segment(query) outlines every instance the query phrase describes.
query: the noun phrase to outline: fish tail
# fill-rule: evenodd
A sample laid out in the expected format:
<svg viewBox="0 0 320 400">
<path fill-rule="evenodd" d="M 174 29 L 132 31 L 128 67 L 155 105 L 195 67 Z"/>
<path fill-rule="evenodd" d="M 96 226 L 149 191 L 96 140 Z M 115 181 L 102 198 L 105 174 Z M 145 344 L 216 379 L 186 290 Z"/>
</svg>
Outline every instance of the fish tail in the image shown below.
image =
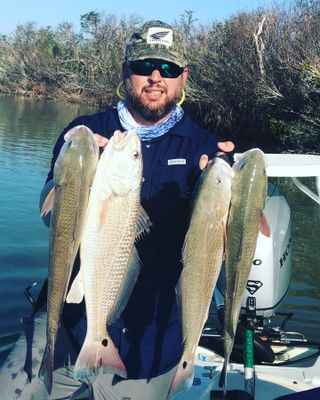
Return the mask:
<svg viewBox="0 0 320 400">
<path fill-rule="evenodd" d="M 224 331 L 224 339 L 223 337 L 224 345 L 224 362 L 222 370 L 220 374 L 219 385 L 219 387 L 223 387 L 225 388 L 227 384 L 227 371 L 229 362 L 233 347 L 234 343 L 234 335 L 233 330 L 228 329 Z M 227 325 L 226 322 L 225 325 Z"/>
<path fill-rule="evenodd" d="M 228 358 L 225 358 L 222 370 L 221 371 L 219 381 L 219 387 L 224 387 L 225 389 L 227 382 L 227 372 L 228 362 Z"/>
<path fill-rule="evenodd" d="M 46 343 L 45 351 L 43 357 L 41 365 L 39 371 L 38 375 L 41 380 L 45 382 L 44 383 L 48 393 L 51 394 L 52 390 L 53 373 L 54 355 L 54 349 L 51 341 Z"/>
<path fill-rule="evenodd" d="M 74 374 L 74 378 L 78 380 L 87 377 L 97 375 L 102 370 L 103 373 L 109 373 L 116 374 L 122 377 L 126 378 L 127 374 L 126 369 L 120 357 L 117 349 L 110 338 L 101 340 L 103 342 L 95 341 L 91 341 L 86 339 L 81 350 L 75 365 Z"/>
<path fill-rule="evenodd" d="M 108 340 L 108 343 L 100 344 L 102 348 L 101 357 L 102 368 L 104 372 L 109 373 L 113 373 L 125 378 L 127 377 L 126 367 L 124 365 L 119 355 L 118 350 L 115 346 L 112 340 L 109 338 L 102 341 Z"/>
<path fill-rule="evenodd" d="M 174 376 L 167 396 L 167 400 L 171 400 L 177 393 L 183 392 L 187 390 L 191 387 L 193 383 L 194 373 L 194 364 L 193 360 L 191 361 L 187 360 L 182 357 Z"/>
</svg>

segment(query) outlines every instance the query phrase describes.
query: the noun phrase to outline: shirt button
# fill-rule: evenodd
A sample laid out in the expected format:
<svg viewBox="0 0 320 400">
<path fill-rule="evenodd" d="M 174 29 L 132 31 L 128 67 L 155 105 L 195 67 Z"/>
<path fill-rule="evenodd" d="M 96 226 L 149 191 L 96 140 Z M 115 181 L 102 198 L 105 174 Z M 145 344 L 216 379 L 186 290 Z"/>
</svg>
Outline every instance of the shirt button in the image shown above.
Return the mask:
<svg viewBox="0 0 320 400">
<path fill-rule="evenodd" d="M 151 144 L 147 143 L 149 144 L 146 144 L 146 148 L 150 148 Z"/>
<path fill-rule="evenodd" d="M 143 178 L 142 176 L 142 182 L 146 181 L 145 180 L 144 176 Z"/>
<path fill-rule="evenodd" d="M 130 330 L 127 328 L 123 328 L 122 331 L 123 334 L 125 334 Z"/>
</svg>

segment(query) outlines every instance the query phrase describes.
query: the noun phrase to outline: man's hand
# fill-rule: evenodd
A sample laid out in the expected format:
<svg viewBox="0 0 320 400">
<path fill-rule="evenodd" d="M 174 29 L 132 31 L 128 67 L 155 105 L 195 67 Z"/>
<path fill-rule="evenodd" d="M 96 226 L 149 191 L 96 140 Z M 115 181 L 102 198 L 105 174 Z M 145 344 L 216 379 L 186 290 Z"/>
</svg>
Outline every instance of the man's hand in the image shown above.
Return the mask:
<svg viewBox="0 0 320 400">
<path fill-rule="evenodd" d="M 216 154 L 218 156 L 220 156 L 226 153 L 232 152 L 234 149 L 234 143 L 230 141 L 226 141 L 224 142 L 219 142 L 218 141 L 217 146 L 219 150 Z M 199 164 L 199 166 L 202 171 L 206 166 L 209 160 L 208 155 L 204 154 L 200 157 Z"/>
<path fill-rule="evenodd" d="M 94 136 L 97 144 L 99 148 L 102 148 L 106 146 L 109 140 L 101 135 L 96 133 L 95 132 Z"/>
<path fill-rule="evenodd" d="M 224 155 L 222 154 L 228 153 L 233 151 L 235 146 L 233 142 L 229 141 L 224 141 L 226 142 L 219 142 L 218 141 L 217 146 L 220 151 L 217 152 L 216 155 Z"/>
</svg>

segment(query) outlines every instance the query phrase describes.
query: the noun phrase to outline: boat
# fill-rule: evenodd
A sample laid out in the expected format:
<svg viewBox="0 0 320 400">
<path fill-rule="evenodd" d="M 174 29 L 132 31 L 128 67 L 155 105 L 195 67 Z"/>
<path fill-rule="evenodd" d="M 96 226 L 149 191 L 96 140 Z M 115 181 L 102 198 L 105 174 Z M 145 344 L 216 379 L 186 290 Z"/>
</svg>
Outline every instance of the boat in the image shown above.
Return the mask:
<svg viewBox="0 0 320 400">
<path fill-rule="evenodd" d="M 226 389 L 219 388 L 219 379 L 223 364 L 223 344 L 222 339 L 224 299 L 224 273 L 221 274 L 213 295 L 213 302 L 221 328 L 205 326 L 195 356 L 195 373 L 192 387 L 187 391 L 175 396 L 173 400 L 216 400 L 220 399 L 293 400 L 310 400 L 320 399 L 320 343 L 311 342 L 298 332 L 286 332 L 286 323 L 293 313 L 281 314 L 277 311 L 289 290 L 292 274 L 291 214 L 289 205 L 276 186 L 268 181 L 268 195 L 264 212 L 271 229 L 270 238 L 259 234 L 251 271 L 243 299 L 235 343 L 228 368 Z M 320 206 L 320 155 L 282 154 L 265 154 L 267 178 L 278 177 L 285 177 L 292 180 L 295 185 Z M 251 356 L 255 364 L 248 367 L 245 354 L 248 330 L 252 333 Z M 301 177 L 311 177 L 315 180 L 316 194 L 302 182 Z M 240 154 L 234 154 L 236 159 Z"/>
<path fill-rule="evenodd" d="M 223 364 L 222 327 L 223 323 L 224 285 L 222 273 L 215 289 L 212 302 L 220 322 L 220 330 L 215 326 L 205 326 L 195 356 L 195 373 L 192 387 L 187 391 L 174 396 L 174 400 L 216 400 L 220 399 L 293 400 L 320 400 L 320 344 L 307 340 L 300 332 L 287 332 L 285 326 L 292 313 L 278 315 L 278 310 L 289 290 L 292 274 L 291 214 L 289 205 L 276 186 L 269 182 L 268 196 L 264 212 L 271 228 L 271 238 L 259 235 L 252 267 L 243 300 L 235 344 L 228 368 L 226 391 L 219 388 L 219 379 Z M 320 156 L 314 155 L 286 154 L 265 154 L 266 162 L 266 172 L 268 177 L 285 177 L 292 180 L 297 187 L 320 206 Z M 24 344 L 19 340 L 5 363 L 0 370 L 0 380 L 4 385 L 14 379 L 16 387 L 23 388 L 26 383 L 26 376 L 24 371 L 17 373 L 13 366 L 25 364 Z M 254 365 L 249 380 L 247 376 L 248 367 L 244 365 L 243 357 L 244 341 L 249 326 L 253 336 Z M 317 193 L 315 193 L 301 181 L 301 177 L 314 177 Z M 4 398 L 10 400 L 23 391 L 14 387 L 13 393 Z M 30 286 L 26 291 L 27 298 L 33 303 L 32 297 L 29 292 Z M 39 349 L 44 348 L 44 342 L 35 343 Z M 292 397 L 300 394 L 302 397 Z M 24 322 L 28 327 L 28 321 Z M 39 384 L 35 378 L 35 384 Z"/>
</svg>

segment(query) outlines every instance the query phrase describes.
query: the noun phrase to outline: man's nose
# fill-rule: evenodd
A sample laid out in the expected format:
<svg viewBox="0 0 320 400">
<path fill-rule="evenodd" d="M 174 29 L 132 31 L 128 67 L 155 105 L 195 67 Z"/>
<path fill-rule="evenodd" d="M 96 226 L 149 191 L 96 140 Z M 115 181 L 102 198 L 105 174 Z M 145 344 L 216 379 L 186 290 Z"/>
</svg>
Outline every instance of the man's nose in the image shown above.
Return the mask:
<svg viewBox="0 0 320 400">
<path fill-rule="evenodd" d="M 154 82 L 159 82 L 162 78 L 160 73 L 159 70 L 155 69 L 154 69 L 151 74 L 150 73 L 149 79 Z"/>
</svg>

